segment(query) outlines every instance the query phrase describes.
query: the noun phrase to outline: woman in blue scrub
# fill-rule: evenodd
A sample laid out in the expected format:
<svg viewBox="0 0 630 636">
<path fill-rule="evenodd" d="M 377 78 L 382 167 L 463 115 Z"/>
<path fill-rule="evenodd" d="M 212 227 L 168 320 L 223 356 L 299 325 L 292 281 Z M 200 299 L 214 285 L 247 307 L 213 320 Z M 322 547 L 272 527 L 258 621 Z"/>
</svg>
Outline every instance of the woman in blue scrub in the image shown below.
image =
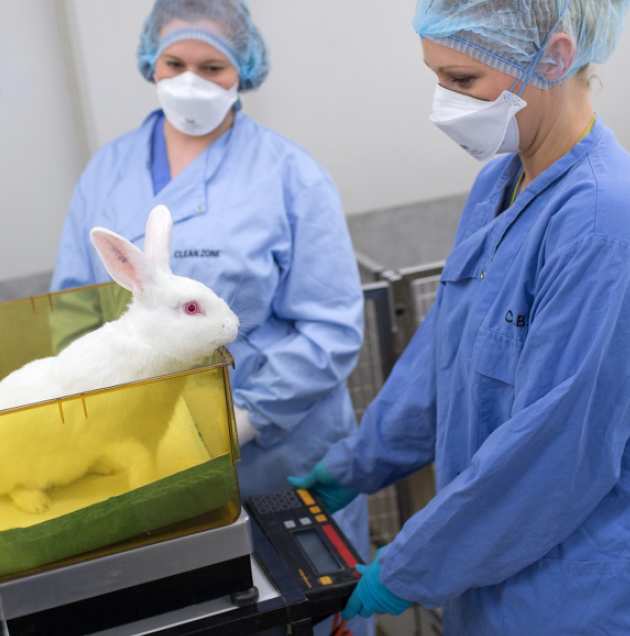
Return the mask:
<svg viewBox="0 0 630 636">
<path fill-rule="evenodd" d="M 242 494 L 246 496 L 285 489 L 288 474 L 309 470 L 334 443 L 348 436 L 357 424 L 345 382 L 355 363 L 362 340 L 362 291 L 340 200 L 330 177 L 302 149 L 253 121 L 241 110 L 238 93 L 260 87 L 268 72 L 265 46 L 244 3 L 239 0 L 158 0 L 146 23 L 139 50 L 139 66 L 144 78 L 156 84 L 161 109 L 151 114 L 138 129 L 114 141 L 95 155 L 78 183 L 63 232 L 53 283 L 55 290 L 110 280 L 88 241 L 88 232 L 95 224 L 110 228 L 141 246 L 147 214 L 157 204 L 167 204 L 174 217 L 172 266 L 175 273 L 201 280 L 229 302 L 240 318 L 243 331 L 231 349 L 237 363 L 232 377 L 242 455 L 239 469 Z M 339 517 L 339 523 L 362 552 L 368 557 L 367 510 L 365 499 Z"/>
<path fill-rule="evenodd" d="M 628 0 L 420 0 L 414 25 L 422 40 L 425 62 L 438 78 L 432 121 L 478 160 L 507 152 L 484 167 L 470 194 L 433 308 L 354 435 L 336 444 L 310 474 L 294 481 L 314 488 L 337 510 L 360 492 L 373 493 L 435 460 L 439 487 L 435 500 L 410 519 L 395 539 L 365 568 L 345 614 L 400 613 L 413 602 L 444 609 L 446 636 L 627 636 L 630 632 L 630 174 L 630 157 L 593 110 L 589 87 L 589 65 L 607 60 L 620 36 Z"/>
</svg>

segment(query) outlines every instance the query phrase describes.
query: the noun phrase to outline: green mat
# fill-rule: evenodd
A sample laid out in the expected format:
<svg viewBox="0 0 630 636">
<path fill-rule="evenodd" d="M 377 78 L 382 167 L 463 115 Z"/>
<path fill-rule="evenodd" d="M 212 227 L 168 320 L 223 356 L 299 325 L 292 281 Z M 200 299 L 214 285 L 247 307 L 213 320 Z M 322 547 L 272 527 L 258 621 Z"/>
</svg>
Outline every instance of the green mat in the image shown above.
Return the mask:
<svg viewBox="0 0 630 636">
<path fill-rule="evenodd" d="M 220 509 L 234 497 L 236 480 L 234 466 L 227 455 L 205 463 L 126 494 L 117 496 L 79 511 L 26 528 L 8 530 L 0 533 L 0 577 L 15 574 L 111 545 Z"/>
</svg>

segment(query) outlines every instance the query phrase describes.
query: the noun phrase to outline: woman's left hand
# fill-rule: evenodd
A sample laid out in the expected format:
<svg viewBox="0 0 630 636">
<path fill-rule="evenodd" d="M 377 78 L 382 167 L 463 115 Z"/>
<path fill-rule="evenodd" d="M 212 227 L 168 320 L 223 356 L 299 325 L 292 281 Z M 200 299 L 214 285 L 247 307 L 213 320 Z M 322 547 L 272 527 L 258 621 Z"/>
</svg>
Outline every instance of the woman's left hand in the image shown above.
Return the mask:
<svg viewBox="0 0 630 636">
<path fill-rule="evenodd" d="M 413 604 L 409 601 L 402 599 L 391 592 L 380 580 L 380 563 L 378 557 L 368 566 L 358 565 L 357 569 L 362 576 L 346 606 L 342 614 L 343 620 L 349 620 L 358 615 L 364 618 L 368 618 L 374 614 L 383 614 L 400 615 Z"/>
</svg>

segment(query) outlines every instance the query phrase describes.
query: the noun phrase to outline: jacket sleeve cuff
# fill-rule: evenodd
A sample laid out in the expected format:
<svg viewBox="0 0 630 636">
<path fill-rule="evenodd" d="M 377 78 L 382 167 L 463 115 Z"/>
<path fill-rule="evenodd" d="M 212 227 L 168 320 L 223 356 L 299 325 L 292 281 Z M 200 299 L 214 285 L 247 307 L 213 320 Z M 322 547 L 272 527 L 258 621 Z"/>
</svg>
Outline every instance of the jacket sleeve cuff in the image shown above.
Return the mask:
<svg viewBox="0 0 630 636">
<path fill-rule="evenodd" d="M 237 407 L 235 407 L 235 413 L 238 437 L 240 446 L 243 447 L 256 438 L 257 432 L 252 423 L 248 411 Z"/>
<path fill-rule="evenodd" d="M 353 461 L 353 434 L 346 438 L 341 440 L 331 447 L 322 461 L 328 473 L 341 485 L 355 490 L 360 493 L 366 492 L 360 481 L 354 480 Z"/>
<path fill-rule="evenodd" d="M 242 433 L 244 437 L 241 437 L 241 431 L 239 430 L 239 437 L 241 448 L 247 443 L 253 441 L 259 446 L 263 448 L 268 448 L 282 442 L 286 436 L 286 432 L 277 426 L 262 415 L 236 392 L 233 397 L 238 429 L 239 417 L 238 412 L 243 411 L 247 413 L 248 421 L 254 434 L 245 442 L 244 440 L 246 435 L 251 435 L 251 431 L 249 427 L 245 427 Z"/>
</svg>

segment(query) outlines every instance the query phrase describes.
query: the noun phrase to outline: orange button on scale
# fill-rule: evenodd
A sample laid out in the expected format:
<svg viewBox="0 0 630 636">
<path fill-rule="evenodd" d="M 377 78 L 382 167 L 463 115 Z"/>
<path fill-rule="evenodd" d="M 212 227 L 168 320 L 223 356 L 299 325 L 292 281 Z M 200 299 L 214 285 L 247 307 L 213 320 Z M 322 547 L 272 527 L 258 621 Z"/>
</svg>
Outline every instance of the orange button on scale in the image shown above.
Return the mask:
<svg viewBox="0 0 630 636">
<path fill-rule="evenodd" d="M 298 489 L 297 493 L 300 498 L 307 507 L 314 506 L 316 505 L 316 502 L 308 491 L 303 489 Z"/>
<path fill-rule="evenodd" d="M 323 523 L 327 521 L 327 519 L 326 515 L 322 514 L 315 516 L 315 520 L 320 523 Z"/>
<path fill-rule="evenodd" d="M 320 508 L 317 506 L 312 506 L 314 507 L 309 508 L 310 513 L 316 515 L 314 514 L 319 514 L 322 512 Z"/>
<path fill-rule="evenodd" d="M 324 586 L 331 585 L 333 584 L 333 580 L 328 576 L 324 576 L 319 578 L 319 583 Z"/>
</svg>

